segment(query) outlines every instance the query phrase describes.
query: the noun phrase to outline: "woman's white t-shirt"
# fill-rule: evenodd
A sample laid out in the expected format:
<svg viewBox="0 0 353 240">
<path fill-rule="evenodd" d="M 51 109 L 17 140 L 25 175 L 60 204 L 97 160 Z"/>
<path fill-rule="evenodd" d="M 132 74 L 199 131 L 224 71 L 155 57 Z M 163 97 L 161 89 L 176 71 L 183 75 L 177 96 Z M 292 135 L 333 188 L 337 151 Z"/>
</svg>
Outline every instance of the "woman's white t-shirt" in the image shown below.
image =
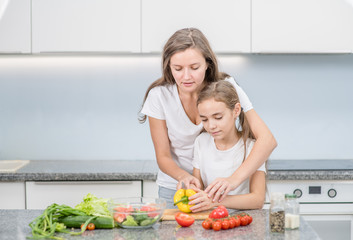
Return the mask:
<svg viewBox="0 0 353 240">
<path fill-rule="evenodd" d="M 230 176 L 239 168 L 242 163 L 244 159 L 244 142 L 242 138 L 232 147 L 226 150 L 218 150 L 215 144 L 214 139 L 211 135 L 206 132 L 203 132 L 196 138 L 194 146 L 194 152 L 193 167 L 200 170 L 201 178 L 203 182 L 205 188 L 215 180 L 215 179 L 220 177 L 225 178 Z M 249 178 L 242 183 L 234 190 L 229 192 L 228 195 L 233 195 L 244 194 L 249 193 Z M 247 139 L 246 144 L 246 158 L 251 150 L 254 144 L 254 140 Z M 263 171 L 266 173 L 265 163 L 256 171 Z"/>
<path fill-rule="evenodd" d="M 202 123 L 198 125 L 192 123 L 185 112 L 179 97 L 177 86 L 174 84 L 172 85 L 158 86 L 151 89 L 142 108 L 141 113 L 156 119 L 165 120 L 168 131 L 168 135 L 170 142 L 171 149 L 170 149 L 172 157 L 178 166 L 192 174 L 193 167 L 192 164 L 194 143 L 196 138 L 200 133 L 203 128 Z M 240 103 L 245 112 L 253 108 L 251 103 L 247 95 L 238 85 L 233 78 L 230 77 L 224 80 L 231 82 L 235 87 L 239 97 Z M 157 184 L 163 187 L 171 189 L 176 189 L 177 181 L 168 175 L 159 170 L 157 177 Z"/>
</svg>

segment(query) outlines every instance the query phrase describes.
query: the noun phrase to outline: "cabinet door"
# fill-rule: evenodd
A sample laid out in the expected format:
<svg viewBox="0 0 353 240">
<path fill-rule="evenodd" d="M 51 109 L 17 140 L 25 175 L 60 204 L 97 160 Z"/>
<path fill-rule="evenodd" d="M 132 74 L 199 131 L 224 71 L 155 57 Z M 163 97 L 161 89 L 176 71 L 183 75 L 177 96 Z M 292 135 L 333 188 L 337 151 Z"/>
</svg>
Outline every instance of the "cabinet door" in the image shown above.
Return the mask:
<svg viewBox="0 0 353 240">
<path fill-rule="evenodd" d="M 183 28 L 192 27 L 199 28 L 207 37 L 214 51 L 220 53 L 225 52 L 229 53 L 234 52 L 250 52 L 250 0 L 181 0 L 177 1 L 169 0 L 149 0 L 147 1 L 142 1 L 142 52 L 161 52 L 164 44 L 171 35 L 176 31 Z"/>
<path fill-rule="evenodd" d="M 100 198 L 134 197 L 141 197 L 141 181 L 116 181 L 108 182 L 104 181 L 92 182 L 91 181 L 83 182 L 78 181 L 76 182 L 26 182 L 26 197 L 27 209 L 44 209 L 53 203 L 61 204 L 65 204 L 73 207 L 82 202 L 83 198 L 86 194 L 91 193 Z"/>
<path fill-rule="evenodd" d="M 335 53 L 352 52 L 353 48 L 353 1 L 343 0 L 252 0 L 252 52 L 295 53 Z"/>
<path fill-rule="evenodd" d="M 0 53 L 31 53 L 31 37 L 30 4 L 30 0 L 0 0 Z"/>
<path fill-rule="evenodd" d="M 33 53 L 46 52 L 140 52 L 140 0 L 131 0 L 127 1 L 123 0 L 32 0 L 32 17 Z"/>
<path fill-rule="evenodd" d="M 158 190 L 159 189 L 157 183 L 154 181 L 148 181 L 144 180 L 143 183 L 143 197 L 150 197 L 157 198 L 159 197 Z"/>
<path fill-rule="evenodd" d="M 0 209 L 25 209 L 25 183 L 23 182 L 1 182 L 0 185 Z"/>
</svg>

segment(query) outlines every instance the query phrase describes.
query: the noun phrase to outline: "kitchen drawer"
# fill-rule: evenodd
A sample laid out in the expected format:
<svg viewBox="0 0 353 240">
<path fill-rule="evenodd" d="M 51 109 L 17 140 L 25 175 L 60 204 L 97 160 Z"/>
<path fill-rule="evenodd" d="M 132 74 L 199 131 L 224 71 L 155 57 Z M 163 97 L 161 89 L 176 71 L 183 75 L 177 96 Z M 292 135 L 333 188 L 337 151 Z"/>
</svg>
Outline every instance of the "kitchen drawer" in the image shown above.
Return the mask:
<svg viewBox="0 0 353 240">
<path fill-rule="evenodd" d="M 23 182 L 1 182 L 0 185 L 0 195 L 1 193 L 0 202 L 0 209 L 25 209 L 25 183 Z"/>
<path fill-rule="evenodd" d="M 84 196 L 90 192 L 100 198 L 132 197 L 142 197 L 141 189 L 142 181 L 68 181 L 60 182 L 50 181 L 48 182 L 26 182 L 26 197 L 27 209 L 44 209 L 53 203 L 61 204 L 65 204 L 73 207 L 82 201 Z"/>
</svg>

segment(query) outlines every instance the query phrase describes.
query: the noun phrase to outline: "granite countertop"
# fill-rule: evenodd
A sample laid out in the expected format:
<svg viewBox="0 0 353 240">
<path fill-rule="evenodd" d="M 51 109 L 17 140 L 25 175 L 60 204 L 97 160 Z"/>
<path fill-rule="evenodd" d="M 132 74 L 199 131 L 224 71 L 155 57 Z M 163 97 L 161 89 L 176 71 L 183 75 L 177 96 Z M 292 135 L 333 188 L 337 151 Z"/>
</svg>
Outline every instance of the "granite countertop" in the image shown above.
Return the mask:
<svg viewBox="0 0 353 240">
<path fill-rule="evenodd" d="M 88 231 L 80 236 L 58 235 L 66 238 L 75 240 L 84 239 L 143 239 L 147 240 L 164 239 L 235 239 L 244 239 L 248 240 L 267 239 L 275 240 L 279 239 L 304 240 L 311 240 L 320 239 L 316 233 L 302 217 L 300 220 L 300 229 L 285 231 L 285 233 L 273 233 L 269 232 L 268 214 L 268 210 L 250 210 L 246 212 L 253 216 L 253 221 L 250 225 L 231 229 L 218 231 L 208 230 L 204 230 L 201 225 L 202 221 L 198 220 L 190 227 L 186 228 L 182 228 L 174 221 L 165 221 L 157 223 L 151 228 L 141 230 L 123 229 L 119 228 L 111 229 L 97 229 L 93 231 Z M 44 211 L 42 210 L 0 210 L 0 233 L 1 239 L 12 240 L 22 240 L 31 235 L 31 228 L 27 225 Z"/>
<path fill-rule="evenodd" d="M 109 181 L 132 180 L 156 180 L 157 176 L 158 168 L 156 161 L 150 160 L 104 160 L 100 161 L 96 160 L 31 160 L 27 165 L 14 172 L 0 172 L 0 181 L 7 182 L 15 181 L 19 182 L 24 181 Z M 307 161 L 303 160 L 269 160 L 268 166 L 267 180 L 353 180 L 353 160 L 311 160 Z"/>
</svg>

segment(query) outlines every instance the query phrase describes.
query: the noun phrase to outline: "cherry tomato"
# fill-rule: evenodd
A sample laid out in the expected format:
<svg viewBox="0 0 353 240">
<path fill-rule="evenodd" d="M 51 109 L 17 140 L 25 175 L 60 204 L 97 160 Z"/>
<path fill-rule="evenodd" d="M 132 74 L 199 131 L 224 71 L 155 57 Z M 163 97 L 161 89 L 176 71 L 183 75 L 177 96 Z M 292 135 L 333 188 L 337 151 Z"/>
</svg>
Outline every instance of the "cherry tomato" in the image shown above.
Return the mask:
<svg viewBox="0 0 353 240">
<path fill-rule="evenodd" d="M 234 218 L 235 222 L 235 227 L 239 227 L 240 225 L 240 218 L 236 217 Z"/>
<path fill-rule="evenodd" d="M 87 227 L 88 230 L 94 230 L 95 228 L 95 224 L 93 223 L 89 223 Z"/>
<path fill-rule="evenodd" d="M 236 218 L 233 217 L 229 218 L 229 227 L 230 229 L 234 228 L 236 224 L 235 219 Z"/>
<path fill-rule="evenodd" d="M 251 223 L 253 219 L 252 216 L 248 215 L 248 224 L 250 224 Z"/>
<path fill-rule="evenodd" d="M 206 220 L 202 222 L 202 226 L 204 229 L 208 229 L 207 230 L 212 228 L 212 223 L 213 222 L 209 221 Z"/>
<path fill-rule="evenodd" d="M 248 218 L 245 216 L 244 216 L 240 218 L 240 225 L 243 226 L 249 225 L 248 224 Z"/>
<path fill-rule="evenodd" d="M 223 230 L 226 230 L 230 228 L 230 223 L 228 219 L 225 219 L 223 220 L 221 225 Z"/>
<path fill-rule="evenodd" d="M 80 228 L 82 229 L 84 225 L 85 224 L 81 224 L 81 227 Z M 86 226 L 86 228 L 85 231 L 87 228 Z"/>
<path fill-rule="evenodd" d="M 223 218 L 228 216 L 228 210 L 222 205 L 220 205 L 209 214 L 209 217 L 214 219 L 218 219 Z"/>
<path fill-rule="evenodd" d="M 214 222 L 212 223 L 212 227 L 214 231 L 218 231 L 221 230 L 222 226 L 221 222 L 219 221 Z"/>
<path fill-rule="evenodd" d="M 183 227 L 187 227 L 191 226 L 194 222 L 195 220 L 193 216 L 187 214 L 182 212 L 179 212 L 175 214 L 175 218 L 179 225 Z"/>
</svg>

